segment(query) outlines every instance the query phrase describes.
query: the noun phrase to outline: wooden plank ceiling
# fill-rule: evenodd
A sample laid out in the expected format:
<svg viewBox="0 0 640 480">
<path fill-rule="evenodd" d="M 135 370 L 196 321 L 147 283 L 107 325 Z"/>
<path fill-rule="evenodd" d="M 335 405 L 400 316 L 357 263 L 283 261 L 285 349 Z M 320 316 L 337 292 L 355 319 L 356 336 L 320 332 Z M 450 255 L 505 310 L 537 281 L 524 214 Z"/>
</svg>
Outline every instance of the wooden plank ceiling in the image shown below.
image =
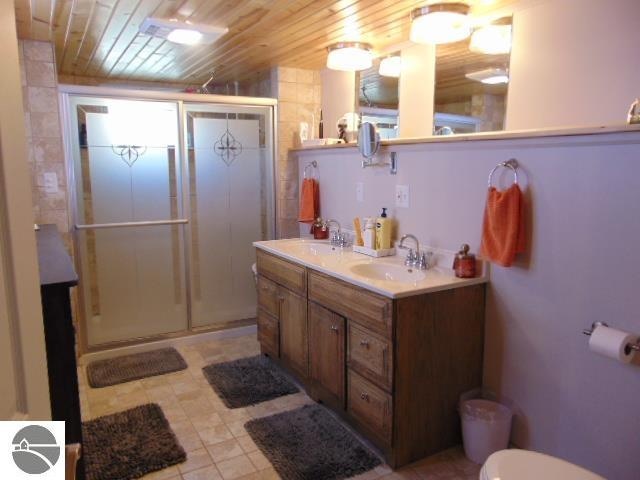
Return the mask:
<svg viewBox="0 0 640 480">
<path fill-rule="evenodd" d="M 316 69 L 324 68 L 326 60 L 326 46 L 339 41 L 357 40 L 370 42 L 378 52 L 409 40 L 409 11 L 430 2 L 410 0 L 15 0 L 18 36 L 24 39 L 49 40 L 54 41 L 59 74 L 118 80 L 142 80 L 191 84 L 204 82 L 215 69 L 215 83 L 252 80 L 260 73 L 276 65 Z M 183 46 L 138 33 L 139 24 L 147 17 L 187 20 L 193 23 L 227 27 L 230 31 L 211 46 Z M 475 0 L 466 2 L 472 5 L 474 14 L 482 14 L 515 2 L 508 0 Z M 453 54 L 455 69 L 464 68 L 465 56 Z"/>
</svg>

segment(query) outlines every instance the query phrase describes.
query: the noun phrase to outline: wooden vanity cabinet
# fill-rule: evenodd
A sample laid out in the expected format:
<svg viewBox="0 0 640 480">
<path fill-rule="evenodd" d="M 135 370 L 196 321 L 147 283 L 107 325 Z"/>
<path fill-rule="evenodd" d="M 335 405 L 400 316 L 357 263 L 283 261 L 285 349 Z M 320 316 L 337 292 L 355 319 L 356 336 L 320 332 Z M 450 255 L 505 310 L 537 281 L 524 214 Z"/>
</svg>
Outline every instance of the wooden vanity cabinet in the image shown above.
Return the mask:
<svg viewBox="0 0 640 480">
<path fill-rule="evenodd" d="M 258 251 L 257 257 L 258 279 L 258 338 L 260 342 L 262 352 L 276 359 L 280 359 L 285 366 L 304 378 L 308 376 L 309 363 L 308 358 L 307 304 L 306 291 L 306 272 L 305 268 L 274 256 Z"/>
<path fill-rule="evenodd" d="M 335 408 L 345 409 L 345 382 L 346 322 L 345 318 L 329 310 L 314 302 L 310 301 L 308 305 L 309 347 L 310 379 L 315 383 L 314 396 Z"/>
<path fill-rule="evenodd" d="M 258 329 L 262 352 L 274 352 L 274 344 L 279 345 L 281 363 L 299 376 L 311 397 L 326 404 L 348 421 L 382 451 L 390 466 L 399 467 L 461 443 L 457 406 L 460 394 L 481 386 L 484 336 L 485 284 L 472 285 L 396 299 L 391 299 L 333 277 L 258 250 L 259 299 Z M 276 318 L 279 329 L 271 326 Z"/>
</svg>

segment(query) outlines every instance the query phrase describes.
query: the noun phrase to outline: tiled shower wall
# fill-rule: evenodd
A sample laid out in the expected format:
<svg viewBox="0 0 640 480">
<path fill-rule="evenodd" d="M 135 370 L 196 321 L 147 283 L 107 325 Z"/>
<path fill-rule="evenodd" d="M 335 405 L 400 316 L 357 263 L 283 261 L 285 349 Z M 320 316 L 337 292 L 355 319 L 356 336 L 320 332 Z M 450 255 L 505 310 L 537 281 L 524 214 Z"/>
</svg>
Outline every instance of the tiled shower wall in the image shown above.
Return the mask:
<svg viewBox="0 0 640 480">
<path fill-rule="evenodd" d="M 276 154 L 278 177 L 276 181 L 278 210 L 277 215 L 278 237 L 283 238 L 299 237 L 298 215 L 299 205 L 298 180 L 298 167 L 296 158 L 289 155 L 289 149 L 300 146 L 299 131 L 301 121 L 309 124 L 311 138 L 317 138 L 321 104 L 321 83 L 319 71 L 286 67 L 275 67 L 269 71 L 260 73 L 252 82 L 241 86 L 241 95 L 276 98 L 278 102 L 278 142 Z"/>
<path fill-rule="evenodd" d="M 299 207 L 298 182 L 298 165 L 295 157 L 290 156 L 289 149 L 300 146 L 299 134 L 300 122 L 305 122 L 309 124 L 311 138 L 317 138 L 321 104 L 321 83 L 319 71 L 282 67 L 277 67 L 277 84 L 276 97 L 278 101 L 278 138 L 277 161 L 279 175 L 277 180 L 279 237 L 284 238 L 299 237 L 298 213 Z"/>
<path fill-rule="evenodd" d="M 25 126 L 27 135 L 28 157 L 32 175 L 32 191 L 34 218 L 36 223 L 55 223 L 62 234 L 69 251 L 71 247 L 68 204 L 64 154 L 59 112 L 56 71 L 52 44 L 47 42 L 20 40 L 19 48 L 25 117 Z M 55 175 L 55 182 L 46 186 L 45 177 Z"/>
</svg>

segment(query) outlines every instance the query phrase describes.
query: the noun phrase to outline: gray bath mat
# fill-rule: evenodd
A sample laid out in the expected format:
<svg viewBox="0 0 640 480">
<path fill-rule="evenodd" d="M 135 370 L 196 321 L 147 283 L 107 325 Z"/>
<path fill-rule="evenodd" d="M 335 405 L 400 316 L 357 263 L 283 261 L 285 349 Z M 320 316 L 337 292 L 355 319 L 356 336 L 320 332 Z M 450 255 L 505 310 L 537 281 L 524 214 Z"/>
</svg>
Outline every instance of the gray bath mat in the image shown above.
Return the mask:
<svg viewBox="0 0 640 480">
<path fill-rule="evenodd" d="M 90 386 L 96 388 L 109 386 L 139 379 L 173 372 L 186 369 L 187 365 L 183 358 L 175 348 L 165 348 L 146 352 L 123 356 L 91 362 L 87 367 L 87 375 Z"/>
<path fill-rule="evenodd" d="M 301 408 L 249 421 L 245 425 L 245 429 L 282 478 L 289 480 L 336 480 L 348 478 L 365 472 L 379 465 L 381 461 L 335 418 L 319 405 L 306 405 Z"/>
<path fill-rule="evenodd" d="M 209 365 L 203 368 L 204 376 L 228 408 L 239 408 L 270 400 L 282 396 L 299 392 L 296 385 L 265 356 L 254 356 L 233 361 Z"/>
<path fill-rule="evenodd" d="M 139 478 L 151 472 L 159 470 L 186 460 L 186 454 L 169 425 L 160 407 L 156 404 L 147 404 L 118 413 L 97 418 L 83 423 L 83 454 L 87 480 L 126 480 Z"/>
</svg>

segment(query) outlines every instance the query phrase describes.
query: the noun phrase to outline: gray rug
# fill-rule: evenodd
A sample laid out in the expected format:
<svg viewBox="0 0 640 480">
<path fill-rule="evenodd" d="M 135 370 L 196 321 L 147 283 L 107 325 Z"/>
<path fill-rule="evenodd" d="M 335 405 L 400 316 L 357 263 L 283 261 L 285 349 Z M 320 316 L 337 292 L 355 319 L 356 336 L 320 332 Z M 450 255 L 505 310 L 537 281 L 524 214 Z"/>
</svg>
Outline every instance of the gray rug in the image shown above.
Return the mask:
<svg viewBox="0 0 640 480">
<path fill-rule="evenodd" d="M 252 405 L 286 395 L 296 393 L 300 390 L 271 360 L 264 356 L 254 356 L 233 361 L 209 365 L 203 368 L 204 376 L 228 408 L 237 408 Z"/>
<path fill-rule="evenodd" d="M 269 460 L 281 478 L 289 480 L 334 480 L 345 479 L 368 471 L 380 464 L 380 460 L 335 418 L 319 405 L 307 405 L 301 408 L 286 412 L 252 420 L 245 424 L 245 428 L 263 453 Z"/>
<path fill-rule="evenodd" d="M 165 348 L 156 350 L 91 362 L 87 367 L 87 375 L 90 386 L 94 388 L 104 387 L 127 382 L 139 379 L 173 372 L 186 369 L 187 365 L 183 358 L 175 348 Z"/>
<path fill-rule="evenodd" d="M 160 407 L 156 404 L 147 404 L 118 413 L 97 418 L 83 423 L 83 437 L 82 454 L 85 461 L 86 480 L 126 480 L 139 478 L 151 472 L 159 470 L 186 460 L 186 454 L 169 425 Z"/>
</svg>

